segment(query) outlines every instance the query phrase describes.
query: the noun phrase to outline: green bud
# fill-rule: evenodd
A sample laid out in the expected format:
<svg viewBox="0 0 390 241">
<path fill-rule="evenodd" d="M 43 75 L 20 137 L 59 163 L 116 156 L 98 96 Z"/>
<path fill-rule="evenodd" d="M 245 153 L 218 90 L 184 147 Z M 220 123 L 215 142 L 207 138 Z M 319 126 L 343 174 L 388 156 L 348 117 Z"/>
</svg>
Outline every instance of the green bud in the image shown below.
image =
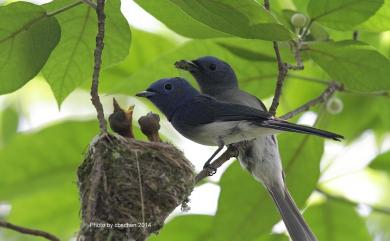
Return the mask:
<svg viewBox="0 0 390 241">
<path fill-rule="evenodd" d="M 300 13 L 295 13 L 291 18 L 291 23 L 296 27 L 301 28 L 305 26 L 307 22 L 307 17 L 304 15 Z"/>
</svg>

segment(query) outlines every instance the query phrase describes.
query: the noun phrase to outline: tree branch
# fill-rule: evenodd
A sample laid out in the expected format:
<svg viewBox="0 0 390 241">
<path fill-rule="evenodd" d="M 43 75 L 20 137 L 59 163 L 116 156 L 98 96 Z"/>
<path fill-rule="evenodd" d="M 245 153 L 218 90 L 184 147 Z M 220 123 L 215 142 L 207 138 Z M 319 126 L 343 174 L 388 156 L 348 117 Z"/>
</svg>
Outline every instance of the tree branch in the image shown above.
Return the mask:
<svg viewBox="0 0 390 241">
<path fill-rule="evenodd" d="M 292 111 L 285 114 L 280 117 L 280 119 L 288 120 L 297 115 L 303 112 L 308 110 L 312 107 L 320 103 L 324 103 L 325 102 L 338 90 L 342 91 L 343 90 L 343 86 L 335 82 L 330 82 L 327 88 L 317 97 L 311 100 L 297 108 Z"/>
<path fill-rule="evenodd" d="M 99 76 L 101 67 L 102 57 L 102 53 L 104 46 L 104 41 L 105 19 L 104 8 L 105 0 L 98 0 L 96 10 L 98 21 L 98 32 L 96 38 L 96 45 L 94 53 L 94 68 L 92 77 L 91 94 L 91 100 L 97 112 L 97 116 L 99 123 L 99 127 L 102 134 L 107 134 L 107 124 L 104 115 L 103 107 L 100 101 L 99 94 L 98 95 Z"/>
<path fill-rule="evenodd" d="M 276 110 L 279 104 L 279 100 L 282 92 L 283 83 L 287 74 L 288 70 L 287 64 L 283 63 L 280 53 L 279 48 L 277 41 L 273 41 L 273 46 L 276 57 L 278 68 L 278 73 L 277 82 L 274 94 L 274 97 L 270 108 L 269 111 L 272 115 L 276 115 Z M 269 0 L 264 0 L 264 6 L 269 12 L 270 8 L 270 5 Z"/>
<path fill-rule="evenodd" d="M 57 237 L 51 234 L 44 231 L 32 229 L 27 228 L 15 225 L 5 221 L 0 220 L 0 227 L 1 227 L 13 230 L 20 233 L 36 236 L 39 236 L 47 239 L 53 241 L 59 241 L 61 240 Z"/>
<path fill-rule="evenodd" d="M 208 176 L 209 176 L 210 172 L 209 169 L 217 169 L 230 159 L 230 158 L 239 156 L 238 155 L 238 151 L 237 148 L 231 145 L 229 145 L 226 151 L 218 158 L 211 163 L 208 169 L 204 169 L 199 173 L 197 175 L 195 179 L 195 183 L 197 183 Z"/>
<path fill-rule="evenodd" d="M 362 204 L 370 207 L 373 211 L 378 212 L 384 213 L 385 214 L 390 215 L 390 207 L 387 207 L 377 206 L 365 203 L 361 203 L 350 200 L 344 197 L 331 194 L 321 189 L 318 188 L 315 190 L 322 194 L 326 197 L 330 199 L 346 203 L 351 205 L 358 206 L 356 205 Z"/>
</svg>

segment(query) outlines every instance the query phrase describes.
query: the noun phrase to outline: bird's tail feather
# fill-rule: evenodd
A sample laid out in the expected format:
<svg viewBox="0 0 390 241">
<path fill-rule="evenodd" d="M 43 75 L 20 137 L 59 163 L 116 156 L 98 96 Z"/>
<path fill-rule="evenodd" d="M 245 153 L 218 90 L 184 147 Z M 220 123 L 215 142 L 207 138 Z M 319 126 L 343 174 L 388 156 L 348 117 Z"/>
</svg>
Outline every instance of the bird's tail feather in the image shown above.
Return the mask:
<svg viewBox="0 0 390 241">
<path fill-rule="evenodd" d="M 281 120 L 269 120 L 267 121 L 262 123 L 262 126 L 271 128 L 284 131 L 296 132 L 300 133 L 316 135 L 322 137 L 332 139 L 338 141 L 339 141 L 344 138 L 343 136 L 338 134 L 319 129 L 312 127 L 296 124 Z"/>
<path fill-rule="evenodd" d="M 276 204 L 279 211 L 282 217 L 284 223 L 289 233 L 292 240 L 295 241 L 317 241 L 316 237 L 312 232 L 309 227 L 304 220 L 300 212 L 288 191 L 286 188 L 281 189 L 280 187 L 268 188 L 268 190 Z"/>
</svg>

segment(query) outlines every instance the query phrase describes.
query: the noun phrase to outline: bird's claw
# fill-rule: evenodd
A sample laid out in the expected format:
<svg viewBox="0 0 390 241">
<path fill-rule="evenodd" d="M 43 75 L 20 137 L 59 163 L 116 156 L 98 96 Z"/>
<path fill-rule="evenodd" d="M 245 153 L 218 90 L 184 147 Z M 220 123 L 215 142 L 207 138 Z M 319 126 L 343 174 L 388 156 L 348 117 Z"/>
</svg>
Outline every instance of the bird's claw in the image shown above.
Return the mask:
<svg viewBox="0 0 390 241">
<path fill-rule="evenodd" d="M 209 177 L 210 176 L 214 176 L 212 175 L 216 174 L 217 170 L 216 168 L 209 164 L 205 165 L 204 165 L 203 169 L 207 171 Z"/>
</svg>

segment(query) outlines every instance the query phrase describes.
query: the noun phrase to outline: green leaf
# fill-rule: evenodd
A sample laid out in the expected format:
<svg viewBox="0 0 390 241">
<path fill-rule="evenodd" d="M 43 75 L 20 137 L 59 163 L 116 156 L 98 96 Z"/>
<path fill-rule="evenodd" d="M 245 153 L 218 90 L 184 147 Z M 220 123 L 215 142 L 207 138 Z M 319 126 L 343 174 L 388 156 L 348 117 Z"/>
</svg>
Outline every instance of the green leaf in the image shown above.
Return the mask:
<svg viewBox="0 0 390 241">
<path fill-rule="evenodd" d="M 221 43 L 218 44 L 223 47 L 233 54 L 241 58 L 246 59 L 252 61 L 257 61 L 276 62 L 276 58 L 273 56 L 268 55 L 261 53 L 256 52 L 246 49 L 248 48 L 240 47 L 237 46 Z"/>
<path fill-rule="evenodd" d="M 0 94 L 10 93 L 20 88 L 35 76 L 37 75 L 49 57 L 50 54 L 59 41 L 61 34 L 61 29 L 56 19 L 47 15 L 45 9 L 39 6 L 25 2 L 17 2 L 4 6 L 0 7 Z"/>
<path fill-rule="evenodd" d="M 177 25 L 179 25 L 178 29 L 182 32 L 182 28 L 183 23 L 177 23 L 182 21 L 179 16 L 183 16 L 183 12 L 190 16 L 193 20 L 199 22 L 219 31 L 229 34 L 245 38 L 256 38 L 266 40 L 288 40 L 292 38 L 292 33 L 279 23 L 273 15 L 265 9 L 262 5 L 255 1 L 247 0 L 243 0 L 238 2 L 234 0 L 218 0 L 214 1 L 202 0 L 189 1 L 181 0 L 164 0 L 166 6 L 170 6 L 175 5 L 176 11 L 161 12 L 158 17 L 164 14 L 164 21 L 169 23 L 170 27 L 175 30 Z M 199 33 L 199 28 L 197 25 L 194 34 Z M 143 1 L 138 0 L 137 2 L 146 5 Z M 155 3 L 161 1 L 152 1 Z M 161 11 L 161 7 L 157 10 Z M 192 29 L 189 27 L 187 31 Z M 153 13 L 156 13 L 156 9 Z M 202 32 L 200 36 L 204 34 Z"/>
<path fill-rule="evenodd" d="M 322 24 L 328 27 L 340 30 L 353 30 L 359 24 L 365 21 L 375 14 L 378 9 L 382 6 L 384 0 L 310 0 L 309 4 L 307 9 L 312 21 L 317 21 Z"/>
<path fill-rule="evenodd" d="M 377 156 L 368 166 L 376 170 L 384 171 L 390 174 L 390 151 L 386 152 Z"/>
<path fill-rule="evenodd" d="M 389 31 L 390 29 L 390 0 L 385 0 L 383 5 L 382 6 L 376 13 L 376 14 L 360 25 L 359 28 L 361 28 L 365 30 L 377 32 Z"/>
<path fill-rule="evenodd" d="M 56 16 L 61 26 L 62 32 L 61 40 L 46 64 L 43 69 L 43 74 L 47 81 L 50 85 L 59 104 L 77 87 L 92 77 L 95 43 L 97 28 L 96 12 L 86 4 L 81 4 Z M 104 42 L 105 46 L 103 51 L 102 68 L 106 68 L 121 61 L 128 55 L 131 36 L 129 26 L 127 22 L 120 11 L 120 0 L 111 0 L 107 2 L 105 9 L 106 17 L 106 26 Z M 51 11 L 58 9 L 76 2 L 73 0 L 57 0 L 44 6 Z"/>
<path fill-rule="evenodd" d="M 326 42 L 313 44 L 309 46 L 308 54 L 329 76 L 335 80 L 345 84 L 346 87 L 350 89 L 364 91 L 368 92 L 369 91 L 386 90 L 390 89 L 390 82 L 388 78 L 390 75 L 390 61 L 370 46 L 361 42 L 353 41 L 343 41 L 339 42 Z"/>
<path fill-rule="evenodd" d="M 220 182 L 221 190 L 216 217 L 213 236 L 217 240 L 222 240 L 226 241 L 233 240 L 252 240 L 261 235 L 269 234 L 273 226 L 280 218 L 275 205 L 269 195 L 265 188 L 246 172 L 240 168 L 237 162 L 231 165 L 224 174 Z M 319 167 L 323 149 L 323 143 L 321 139 L 313 137 L 299 136 L 296 134 L 282 134 L 278 139 L 286 175 L 287 184 L 297 204 L 302 207 L 304 202 L 314 189 L 319 177 Z"/>
<path fill-rule="evenodd" d="M 363 218 L 358 215 L 354 209 L 354 206 L 339 201 L 327 200 L 326 202 L 319 205 L 312 206 L 308 208 L 304 215 L 306 220 L 318 239 L 319 240 L 346 241 L 368 241 L 372 240 L 369 234 Z"/>
<path fill-rule="evenodd" d="M 202 240 L 203 241 L 208 241 L 209 232 L 213 228 L 212 223 L 213 219 L 212 216 L 204 215 L 184 215 L 182 216 L 178 216 L 165 225 L 159 234 L 151 236 L 148 241 L 196 241 Z"/>
<path fill-rule="evenodd" d="M 18 127 L 19 121 L 19 115 L 11 106 L 0 112 L 0 146 L 6 144 L 16 133 Z"/>
<path fill-rule="evenodd" d="M 205 24 L 194 19 L 188 14 L 180 9 L 179 7 L 169 0 L 157 0 L 153 1 L 149 0 L 135 0 L 136 3 L 152 15 L 162 22 L 169 28 L 181 35 L 186 37 L 202 39 L 205 38 L 226 37 L 230 36 L 229 34 L 219 31 Z"/>
<path fill-rule="evenodd" d="M 76 182 L 76 173 L 77 167 L 83 158 L 83 152 L 94 135 L 98 132 L 97 123 L 93 122 L 68 122 L 49 127 L 35 133 L 17 134 L 0 152 L 0 167 L 2 174 L 0 181 L 0 196 L 2 201 L 6 201 L 12 205 L 12 210 L 8 220 L 23 226 L 32 227 L 54 233 L 68 240 L 78 228 L 79 221 L 79 203 Z"/>
</svg>

